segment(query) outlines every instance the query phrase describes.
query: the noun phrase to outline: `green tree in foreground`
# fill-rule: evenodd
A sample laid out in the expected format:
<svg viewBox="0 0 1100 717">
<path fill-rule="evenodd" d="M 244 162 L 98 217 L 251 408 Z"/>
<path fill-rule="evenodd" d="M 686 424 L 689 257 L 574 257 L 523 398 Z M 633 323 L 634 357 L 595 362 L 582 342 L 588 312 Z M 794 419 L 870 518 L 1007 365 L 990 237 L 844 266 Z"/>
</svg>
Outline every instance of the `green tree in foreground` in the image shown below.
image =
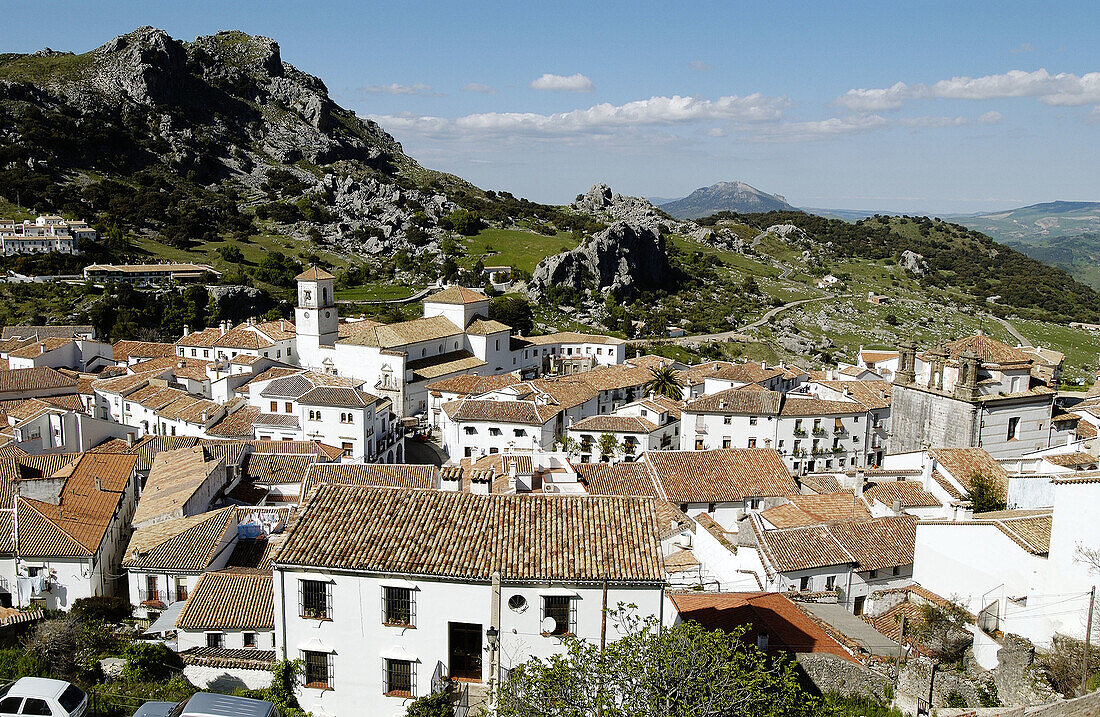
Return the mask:
<svg viewBox="0 0 1100 717">
<path fill-rule="evenodd" d="M 983 473 L 977 472 L 970 476 L 970 489 L 968 498 L 973 503 L 973 511 L 977 513 L 1004 510 L 1006 506 L 1004 491 L 993 478 Z"/>
<path fill-rule="evenodd" d="M 621 605 L 607 615 L 610 633 L 617 627 L 624 636 L 603 648 L 572 637 L 565 637 L 566 653 L 546 659 L 534 658 L 516 667 L 500 688 L 499 714 L 503 717 L 729 717 L 812 717 L 828 711 L 819 699 L 800 688 L 794 663 L 784 658 L 771 658 L 742 639 L 743 629 L 730 632 L 708 631 L 692 621 L 663 629 L 655 617 L 638 618 Z"/>
<path fill-rule="evenodd" d="M 523 297 L 511 295 L 497 297 L 492 299 L 489 306 L 489 319 L 498 321 L 512 327 L 518 333 L 526 336 L 530 334 L 534 327 L 534 317 L 531 305 Z"/>
<path fill-rule="evenodd" d="M 683 391 L 678 372 L 668 364 L 656 367 L 650 368 L 651 377 L 643 387 L 646 392 L 651 392 L 657 395 L 662 395 L 677 401 L 682 399 Z"/>
</svg>

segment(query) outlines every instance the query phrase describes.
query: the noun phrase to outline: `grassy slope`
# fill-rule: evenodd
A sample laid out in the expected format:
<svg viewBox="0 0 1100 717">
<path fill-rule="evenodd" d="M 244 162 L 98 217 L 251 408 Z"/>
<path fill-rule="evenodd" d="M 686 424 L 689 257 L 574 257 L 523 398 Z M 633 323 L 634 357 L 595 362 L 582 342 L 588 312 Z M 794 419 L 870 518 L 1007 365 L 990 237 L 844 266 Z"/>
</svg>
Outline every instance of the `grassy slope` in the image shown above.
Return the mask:
<svg viewBox="0 0 1100 717">
<path fill-rule="evenodd" d="M 464 238 L 462 242 L 466 255 L 458 263 L 462 266 L 471 267 L 480 256 L 486 266 L 507 265 L 529 272 L 533 271 L 538 262 L 544 257 L 577 247 L 578 243 L 570 234 L 560 233 L 555 236 L 548 236 L 527 230 L 495 228 L 489 227 L 482 230 L 475 236 Z M 490 247 L 494 253 L 489 252 Z"/>
</svg>

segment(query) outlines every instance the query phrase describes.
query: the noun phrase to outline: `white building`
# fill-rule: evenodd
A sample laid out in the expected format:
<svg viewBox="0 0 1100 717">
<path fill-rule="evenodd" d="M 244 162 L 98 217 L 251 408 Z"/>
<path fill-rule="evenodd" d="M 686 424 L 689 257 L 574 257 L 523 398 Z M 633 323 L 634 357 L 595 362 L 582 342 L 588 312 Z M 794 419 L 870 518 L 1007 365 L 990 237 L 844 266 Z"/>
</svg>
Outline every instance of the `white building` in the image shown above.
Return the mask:
<svg viewBox="0 0 1100 717">
<path fill-rule="evenodd" d="M 150 285 L 174 282 L 183 283 L 192 283 L 201 281 L 206 277 L 220 277 L 221 273 L 208 264 L 176 263 L 120 265 L 106 264 L 93 264 L 84 268 L 84 276 L 86 280 L 101 282 L 127 282 L 142 285 Z"/>
<path fill-rule="evenodd" d="M 862 468 L 876 463 L 885 448 L 886 434 L 884 420 L 889 414 L 889 401 L 884 387 L 882 398 L 862 397 L 851 391 L 837 390 L 826 382 L 806 384 L 797 392 L 780 393 L 755 386 L 730 388 L 689 400 L 682 409 L 680 444 L 682 450 L 705 450 L 715 448 L 773 448 L 781 454 L 790 470 L 798 473 Z"/>
<path fill-rule="evenodd" d="M 390 401 L 361 390 L 362 382 L 356 379 L 308 371 L 278 376 L 282 371 L 269 374 L 275 378 L 268 378 L 263 374 L 249 384 L 249 402 L 261 412 L 254 420 L 256 435 L 262 440 L 315 440 L 342 448 L 347 457 L 354 461 L 395 463 L 404 460 L 404 438 L 396 419 L 392 414 Z"/>
<path fill-rule="evenodd" d="M 17 222 L 13 220 L 0 220 L 0 251 L 5 255 L 57 252 L 67 254 L 80 254 L 79 243 L 84 240 L 95 240 L 98 234 L 84 222 L 77 220 L 66 220 L 56 215 L 40 215 L 32 222 L 28 220 Z"/>
<path fill-rule="evenodd" d="M 456 678 L 483 690 L 495 684 L 504 671 L 534 656 L 547 657 L 563 651 L 561 636 L 570 633 L 589 641 L 614 640 L 619 634 L 614 620 L 604 620 L 604 606 L 632 603 L 640 616 L 662 614 L 664 585 L 655 502 L 642 498 L 475 495 L 471 493 L 321 485 L 308 501 L 274 562 L 275 630 L 278 657 L 303 659 L 306 677 L 296 693 L 303 708 L 317 715 L 403 715 L 412 699 L 430 693 L 436 678 Z M 575 556 L 563 562 L 555 556 Z"/>
<path fill-rule="evenodd" d="M 587 417 L 568 426 L 566 435 L 573 440 L 581 463 L 601 460 L 600 438 L 606 434 L 613 436 L 618 447 L 614 455 L 605 457 L 611 460 L 625 459 L 632 460 L 641 453 L 649 450 L 670 449 L 678 446 L 680 442 L 680 411 L 681 403 L 662 396 L 654 396 L 616 408 L 612 413 Z"/>
<path fill-rule="evenodd" d="M 395 414 L 404 417 L 427 411 L 429 402 L 427 383 L 465 374 L 495 374 L 515 372 L 532 376 L 540 373 L 552 355 L 589 355 L 603 363 L 620 363 L 625 355 L 625 342 L 608 337 L 566 333 L 524 338 L 513 335 L 511 327 L 489 319 L 489 298 L 480 292 L 454 285 L 424 299 L 424 318 L 388 324 L 367 320 L 340 322 L 334 299 L 334 276 L 314 266 L 298 276 L 298 305 L 296 309 L 297 344 L 300 364 L 319 371 L 359 379 L 371 393 L 391 400 Z"/>
<path fill-rule="evenodd" d="M 293 365 L 299 363 L 295 348 L 296 338 L 295 324 L 284 320 L 276 320 L 257 323 L 250 320 L 231 328 L 226 321 L 217 326 L 190 333 L 185 326 L 184 335 L 176 343 L 176 354 L 182 358 L 199 358 L 210 361 L 215 360 L 231 361 L 240 357 L 265 358 Z"/>
<path fill-rule="evenodd" d="M 22 606 L 37 604 L 45 608 L 67 610 L 80 598 L 121 594 L 126 590 L 117 581 L 138 491 L 138 478 L 135 468 L 137 456 L 103 453 L 86 453 L 82 455 L 51 454 L 13 459 L 3 467 L 10 472 L 6 479 L 17 486 L 0 509 L 0 521 L 5 525 L 0 543 L 0 591 L 8 593 L 11 604 Z"/>
<path fill-rule="evenodd" d="M 66 368 L 82 372 L 94 372 L 113 363 L 113 350 L 111 345 L 91 340 L 79 339 L 47 338 L 7 353 L 9 369 L 22 369 L 39 367 Z"/>
</svg>

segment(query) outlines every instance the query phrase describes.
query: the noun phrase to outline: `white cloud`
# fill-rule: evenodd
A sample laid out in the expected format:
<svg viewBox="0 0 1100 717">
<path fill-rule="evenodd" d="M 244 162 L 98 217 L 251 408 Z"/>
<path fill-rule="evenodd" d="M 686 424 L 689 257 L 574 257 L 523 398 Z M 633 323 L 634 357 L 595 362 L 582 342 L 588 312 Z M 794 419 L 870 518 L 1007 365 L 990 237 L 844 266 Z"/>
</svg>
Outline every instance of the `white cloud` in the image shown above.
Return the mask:
<svg viewBox="0 0 1100 717">
<path fill-rule="evenodd" d="M 956 77 L 929 85 L 899 82 L 886 89 L 851 89 L 835 101 L 838 105 L 857 111 L 880 111 L 900 108 L 905 101 L 931 98 L 973 100 L 984 100 L 1021 97 L 1033 97 L 1046 104 L 1070 106 L 1100 103 L 1100 71 L 1081 75 L 1070 73 L 1050 74 L 1045 68 L 1031 72 L 1013 70 L 1005 73 L 978 77 Z"/>
<path fill-rule="evenodd" d="M 1033 52 L 1035 48 L 1030 42 L 1025 42 L 1020 45 L 1010 50 L 1010 54 L 1019 54 Z"/>
<path fill-rule="evenodd" d="M 977 123 L 987 125 L 1000 123 L 1004 117 L 1002 113 L 994 110 L 984 113 L 977 118 Z"/>
<path fill-rule="evenodd" d="M 594 85 L 588 77 L 579 73 L 567 76 L 546 73 L 531 82 L 529 87 L 538 90 L 582 92 L 590 92 L 594 90 Z"/>
<path fill-rule="evenodd" d="M 389 85 L 369 85 L 362 88 L 363 93 L 372 94 L 411 95 L 436 97 L 441 95 L 441 93 L 435 92 L 431 86 L 423 83 L 417 83 L 410 85 L 405 85 L 397 83 L 393 83 Z"/>
<path fill-rule="evenodd" d="M 695 97 L 671 96 L 657 96 L 620 105 L 605 103 L 567 112 L 551 114 L 508 112 L 493 112 L 468 115 L 454 119 L 426 116 L 400 115 L 370 117 L 388 128 L 434 134 L 459 132 L 537 134 L 568 134 L 605 132 L 615 128 L 711 122 L 765 123 L 780 121 L 784 107 L 790 103 L 786 98 L 753 94 L 742 97 L 726 96 L 712 100 Z"/>
<path fill-rule="evenodd" d="M 961 116 L 953 117 L 921 116 L 920 117 L 904 118 L 898 120 L 898 124 L 903 127 L 920 128 L 937 128 L 959 126 L 969 124 L 969 120 Z"/>
<path fill-rule="evenodd" d="M 461 87 L 462 91 L 493 95 L 498 93 L 497 89 L 489 85 L 478 83 L 469 83 Z"/>
<path fill-rule="evenodd" d="M 783 123 L 761 128 L 751 139 L 764 142 L 789 142 L 814 141 L 844 135 L 874 131 L 888 127 L 890 123 L 884 118 L 876 114 L 865 114 L 840 118 L 836 117 L 815 121 Z"/>
<path fill-rule="evenodd" d="M 698 71 L 708 71 L 714 69 L 714 65 L 700 60 L 695 60 L 688 63 L 688 68 Z"/>
</svg>

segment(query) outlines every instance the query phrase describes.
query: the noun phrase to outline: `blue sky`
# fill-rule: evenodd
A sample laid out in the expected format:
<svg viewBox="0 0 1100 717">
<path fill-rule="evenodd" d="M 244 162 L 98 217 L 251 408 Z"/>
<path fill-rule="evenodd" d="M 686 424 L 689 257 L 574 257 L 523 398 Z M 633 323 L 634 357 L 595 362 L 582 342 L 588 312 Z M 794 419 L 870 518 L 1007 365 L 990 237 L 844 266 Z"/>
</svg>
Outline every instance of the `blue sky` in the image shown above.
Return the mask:
<svg viewBox="0 0 1100 717">
<path fill-rule="evenodd" d="M 322 78 L 339 103 L 381 123 L 424 165 L 456 173 L 480 185 L 547 202 L 565 202 L 599 180 L 628 195 L 676 197 L 719 180 L 742 180 L 804 206 L 950 213 L 1002 208 L 1058 199 L 1100 201 L 1100 43 L 1095 39 L 1100 3 L 945 2 L 753 3 L 587 2 L 516 3 L 338 2 L 19 2 L 0 0 L 5 26 L 0 52 L 29 52 L 45 47 L 83 52 L 140 25 L 154 25 L 183 40 L 227 28 L 276 38 L 286 61 Z"/>
</svg>

